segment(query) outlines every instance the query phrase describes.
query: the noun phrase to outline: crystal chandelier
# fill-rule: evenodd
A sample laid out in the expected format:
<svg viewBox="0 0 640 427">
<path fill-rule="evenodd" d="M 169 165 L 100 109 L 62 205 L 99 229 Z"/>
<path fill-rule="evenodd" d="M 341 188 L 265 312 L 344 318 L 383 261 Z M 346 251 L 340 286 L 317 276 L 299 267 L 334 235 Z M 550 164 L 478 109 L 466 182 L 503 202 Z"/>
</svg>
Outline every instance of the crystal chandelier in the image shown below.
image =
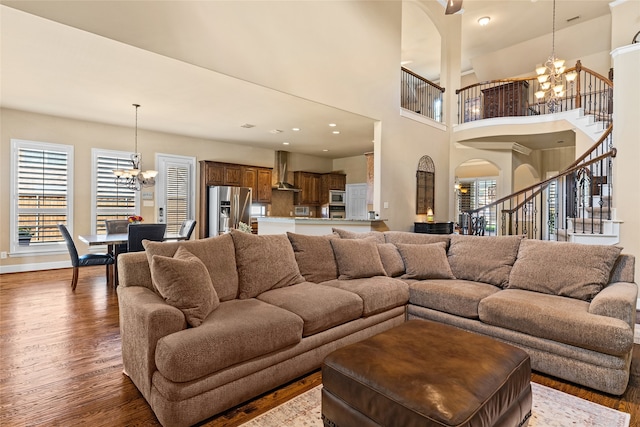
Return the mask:
<svg viewBox="0 0 640 427">
<path fill-rule="evenodd" d="M 132 104 L 135 108 L 135 152 L 131 156 L 132 169 L 117 169 L 112 171 L 116 177 L 115 180 L 116 185 L 126 187 L 132 190 L 140 191 L 143 187 L 147 187 L 155 185 L 155 176 L 159 173 L 155 170 L 142 171 L 140 167 L 141 161 L 141 155 L 138 151 L 137 143 L 138 129 L 138 112 L 139 104 Z"/>
<path fill-rule="evenodd" d="M 578 75 L 575 71 L 565 74 L 564 59 L 558 59 L 555 55 L 555 26 L 556 4 L 555 0 L 553 2 L 552 45 L 552 51 L 551 55 L 542 66 L 536 68 L 537 78 L 539 86 L 539 90 L 535 94 L 536 98 L 541 102 L 544 98 L 551 114 L 558 111 L 558 106 L 565 94 L 565 85 L 564 81 L 573 82 Z"/>
</svg>

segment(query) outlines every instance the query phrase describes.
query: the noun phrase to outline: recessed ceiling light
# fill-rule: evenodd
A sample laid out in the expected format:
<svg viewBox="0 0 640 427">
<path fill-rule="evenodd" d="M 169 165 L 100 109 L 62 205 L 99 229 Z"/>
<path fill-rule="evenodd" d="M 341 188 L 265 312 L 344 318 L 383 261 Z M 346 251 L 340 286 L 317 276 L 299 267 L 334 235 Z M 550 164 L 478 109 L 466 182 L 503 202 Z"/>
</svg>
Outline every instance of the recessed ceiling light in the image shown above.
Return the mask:
<svg viewBox="0 0 640 427">
<path fill-rule="evenodd" d="M 340 131 L 339 131 L 335 130 L 337 131 L 332 131 L 333 134 L 340 134 Z"/>
<path fill-rule="evenodd" d="M 291 129 L 294 131 L 300 131 L 300 128 L 295 127 Z"/>
<path fill-rule="evenodd" d="M 331 127 L 335 127 L 338 126 L 334 123 L 330 123 L 329 126 Z"/>
<path fill-rule="evenodd" d="M 477 21 L 480 26 L 486 26 L 488 25 L 490 21 L 490 17 L 486 16 L 478 19 L 478 21 Z"/>
<path fill-rule="evenodd" d="M 330 150 L 326 149 L 321 150 L 324 152 L 328 152 Z"/>
<path fill-rule="evenodd" d="M 284 142 L 281 144 L 286 145 L 290 145 L 290 143 L 288 142 Z"/>
</svg>

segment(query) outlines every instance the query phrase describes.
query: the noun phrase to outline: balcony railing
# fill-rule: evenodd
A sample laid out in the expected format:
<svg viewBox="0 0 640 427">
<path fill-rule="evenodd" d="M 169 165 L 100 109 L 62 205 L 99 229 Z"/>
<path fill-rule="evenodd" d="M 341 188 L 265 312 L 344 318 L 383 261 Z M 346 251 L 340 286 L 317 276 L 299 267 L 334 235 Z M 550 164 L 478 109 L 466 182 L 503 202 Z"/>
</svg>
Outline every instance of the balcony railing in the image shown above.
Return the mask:
<svg viewBox="0 0 640 427">
<path fill-rule="evenodd" d="M 438 122 L 443 122 L 443 116 L 444 100 L 443 96 L 445 89 L 405 68 L 401 68 L 401 107 Z"/>
<path fill-rule="evenodd" d="M 535 92 L 540 88 L 536 77 L 494 80 L 471 85 L 456 91 L 458 98 L 458 124 L 481 119 L 500 117 L 525 116 L 534 116 L 583 108 L 585 115 L 594 115 L 596 120 L 603 122 L 605 129 L 611 122 L 613 99 L 613 81 L 583 66 L 578 60 L 576 66 L 566 69 L 564 75 L 576 71 L 578 77 L 572 82 L 566 84 L 566 92 L 552 112 L 544 100 L 538 100 L 535 96 Z"/>
</svg>

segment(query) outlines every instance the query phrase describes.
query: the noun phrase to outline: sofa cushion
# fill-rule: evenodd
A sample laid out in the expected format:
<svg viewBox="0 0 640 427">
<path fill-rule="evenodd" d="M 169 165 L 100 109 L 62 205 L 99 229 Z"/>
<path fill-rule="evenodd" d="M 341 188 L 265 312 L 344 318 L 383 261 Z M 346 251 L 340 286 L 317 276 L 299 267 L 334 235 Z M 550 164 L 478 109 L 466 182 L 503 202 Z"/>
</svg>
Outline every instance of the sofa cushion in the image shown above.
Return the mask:
<svg viewBox="0 0 640 427">
<path fill-rule="evenodd" d="M 220 302 L 212 283 L 207 268 L 199 258 L 192 254 L 183 247 L 179 247 L 172 258 L 158 255 L 153 256 L 150 269 L 153 281 L 156 285 L 158 291 L 167 303 L 179 309 L 184 313 L 187 323 L 193 327 L 199 326 L 206 317 L 219 306 Z"/>
<path fill-rule="evenodd" d="M 502 287 L 506 286 L 509 280 L 509 275 L 518 253 L 518 248 L 522 239 L 522 236 L 481 236 L 459 235 L 453 234 L 451 238 L 448 254 L 448 259 L 452 272 L 456 278 L 486 283 Z"/>
<path fill-rule="evenodd" d="M 508 287 L 514 289 L 522 289 L 586 300 L 591 300 L 609 281 L 611 271 L 621 251 L 620 247 L 600 245 L 587 245 L 574 243 L 531 240 L 526 240 L 521 243 L 516 261 L 512 269 Z"/>
<path fill-rule="evenodd" d="M 300 317 L 288 311 L 255 299 L 233 300 L 221 303 L 219 307 L 206 318 L 199 328 L 191 328 L 162 337 L 156 345 L 155 362 L 158 369 L 163 376 L 174 382 L 183 382 L 192 381 L 242 362 L 274 352 L 298 343 L 302 336 L 303 321 Z"/>
<path fill-rule="evenodd" d="M 434 243 L 445 242 L 448 246 L 450 239 L 450 235 L 443 235 L 418 233 L 399 231 L 385 231 L 383 234 L 387 243 L 400 244 L 430 244 Z"/>
<path fill-rule="evenodd" d="M 480 302 L 479 309 L 480 320 L 484 323 L 575 346 L 607 354 L 621 356 L 628 354 L 633 344 L 633 331 L 627 323 L 620 319 L 588 313 L 589 303 L 581 300 L 516 289 L 506 289 L 485 298 Z"/>
<path fill-rule="evenodd" d="M 338 235 L 341 239 L 362 239 L 369 238 L 373 239 L 377 243 L 385 243 L 384 233 L 378 231 L 360 232 L 355 232 L 336 228 L 332 228 L 333 233 Z"/>
<path fill-rule="evenodd" d="M 448 262 L 446 251 L 446 242 L 442 242 L 431 244 L 397 244 L 398 250 L 402 258 L 405 268 L 405 273 L 401 278 L 406 279 L 455 279 Z"/>
<path fill-rule="evenodd" d="M 264 235 L 260 236 L 234 230 L 230 232 L 234 242 L 239 282 L 238 299 L 252 298 L 268 290 L 288 286 L 299 283 L 304 282 L 299 270 L 292 247 L 286 235 Z"/>
<path fill-rule="evenodd" d="M 330 239 L 331 246 L 332 245 L 338 267 L 339 279 L 344 280 L 386 275 L 378 250 L 376 241 L 368 239 Z"/>
<path fill-rule="evenodd" d="M 287 232 L 287 236 L 290 242 L 294 252 L 296 261 L 301 274 L 307 282 L 317 283 L 338 278 L 338 270 L 332 246 L 329 240 L 338 236 L 333 235 L 317 236 L 300 234 Z"/>
<path fill-rule="evenodd" d="M 408 301 L 409 297 L 409 289 L 407 284 L 400 280 L 381 276 L 349 280 L 334 280 L 322 283 L 322 285 L 330 286 L 352 292 L 358 295 L 363 301 L 363 316 L 368 316 L 388 310 L 392 308 L 405 305 Z"/>
<path fill-rule="evenodd" d="M 159 255 L 167 257 L 173 257 L 179 247 L 183 247 L 201 260 L 208 270 L 212 283 L 220 300 L 224 301 L 237 298 L 238 289 L 238 277 L 236 267 L 235 254 L 233 241 L 230 235 L 226 234 L 220 236 L 189 241 L 171 242 L 161 242 L 143 241 L 148 261 L 150 266 L 153 255 Z"/>
<path fill-rule="evenodd" d="M 485 298 L 498 292 L 502 292 L 500 288 L 486 283 L 455 279 L 451 280 L 444 280 L 435 279 L 409 283 L 410 303 L 411 304 L 471 319 L 478 319 L 478 304 Z"/>
<path fill-rule="evenodd" d="M 296 314 L 304 320 L 303 336 L 308 336 L 361 317 L 363 312 L 363 301 L 358 295 L 343 290 L 307 282 L 282 288 L 270 290 L 259 295 L 258 299 Z"/>
<path fill-rule="evenodd" d="M 380 258 L 387 276 L 394 277 L 404 274 L 405 268 L 402 258 L 396 246 L 391 243 L 386 243 L 382 244 L 378 243 L 377 247 Z"/>
</svg>

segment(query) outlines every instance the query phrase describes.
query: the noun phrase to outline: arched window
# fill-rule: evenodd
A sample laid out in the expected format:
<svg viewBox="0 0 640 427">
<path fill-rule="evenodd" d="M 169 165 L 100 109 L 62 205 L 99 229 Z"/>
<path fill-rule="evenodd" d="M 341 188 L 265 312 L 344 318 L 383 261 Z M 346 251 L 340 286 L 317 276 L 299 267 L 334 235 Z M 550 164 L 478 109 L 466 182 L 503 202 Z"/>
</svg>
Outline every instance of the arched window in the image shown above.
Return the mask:
<svg viewBox="0 0 640 427">
<path fill-rule="evenodd" d="M 420 158 L 416 175 L 417 181 L 416 190 L 417 188 L 416 201 L 416 214 L 427 214 L 429 208 L 430 209 L 434 210 L 434 195 L 435 167 L 433 161 L 430 156 L 425 155 Z"/>
</svg>

